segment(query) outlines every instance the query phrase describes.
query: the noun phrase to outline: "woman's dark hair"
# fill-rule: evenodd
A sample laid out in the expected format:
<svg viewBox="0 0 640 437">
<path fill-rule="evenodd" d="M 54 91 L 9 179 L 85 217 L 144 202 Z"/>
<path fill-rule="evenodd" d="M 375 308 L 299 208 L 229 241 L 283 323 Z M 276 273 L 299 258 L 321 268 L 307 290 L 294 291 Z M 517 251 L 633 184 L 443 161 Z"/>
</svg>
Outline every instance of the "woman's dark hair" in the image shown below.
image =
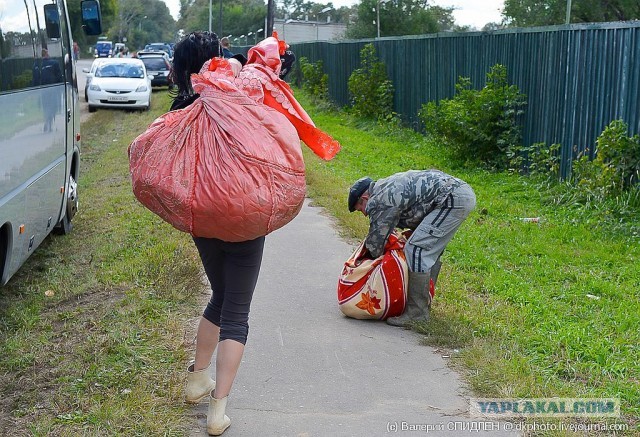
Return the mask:
<svg viewBox="0 0 640 437">
<path fill-rule="evenodd" d="M 169 77 L 177 87 L 177 90 L 173 96 L 175 98 L 189 96 L 193 94 L 190 78 L 191 74 L 199 72 L 203 64 L 210 59 L 221 56 L 221 51 L 218 38 L 215 33 L 206 31 L 200 32 L 192 32 L 175 45 L 173 64 Z"/>
</svg>

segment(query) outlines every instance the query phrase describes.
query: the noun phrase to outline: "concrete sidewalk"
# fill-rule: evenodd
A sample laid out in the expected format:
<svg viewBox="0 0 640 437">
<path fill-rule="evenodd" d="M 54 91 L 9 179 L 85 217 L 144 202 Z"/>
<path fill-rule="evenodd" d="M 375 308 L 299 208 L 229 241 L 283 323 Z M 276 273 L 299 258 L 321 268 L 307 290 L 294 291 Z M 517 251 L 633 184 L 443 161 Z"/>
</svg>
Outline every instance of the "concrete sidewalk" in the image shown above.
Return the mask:
<svg viewBox="0 0 640 437">
<path fill-rule="evenodd" d="M 331 220 L 319 208 L 309 206 L 308 199 L 299 216 L 290 224 L 267 237 L 262 268 L 252 305 L 248 343 L 229 401 L 227 412 L 233 423 L 223 436 L 360 436 L 364 437 L 394 434 L 394 425 L 401 436 L 426 435 L 425 431 L 402 431 L 402 425 L 435 426 L 441 431 L 429 431 L 429 435 L 515 435 L 503 431 L 481 432 L 462 431 L 459 424 L 482 420 L 468 417 L 468 395 L 458 376 L 448 367 L 445 359 L 431 348 L 419 345 L 419 337 L 411 331 L 389 326 L 383 322 L 361 321 L 344 317 L 337 306 L 337 280 L 344 262 L 354 249 L 337 235 Z M 192 409 L 195 418 L 192 436 L 206 436 L 207 401 Z"/>
</svg>

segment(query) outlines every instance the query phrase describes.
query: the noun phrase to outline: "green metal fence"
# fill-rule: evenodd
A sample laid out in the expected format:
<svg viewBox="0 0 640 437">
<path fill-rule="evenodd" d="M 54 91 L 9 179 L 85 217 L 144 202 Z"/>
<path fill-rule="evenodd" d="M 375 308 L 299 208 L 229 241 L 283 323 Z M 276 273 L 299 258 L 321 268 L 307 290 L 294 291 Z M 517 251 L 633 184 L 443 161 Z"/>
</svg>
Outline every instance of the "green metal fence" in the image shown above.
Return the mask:
<svg viewBox="0 0 640 437">
<path fill-rule="evenodd" d="M 476 88 L 484 86 L 486 74 L 497 63 L 507 66 L 510 83 L 517 85 L 527 96 L 528 103 L 522 120 L 523 144 L 528 145 L 541 142 L 548 144 L 562 143 L 562 172 L 566 177 L 572 159 L 585 150 L 593 157 L 595 139 L 613 119 L 622 119 L 629 125 L 631 134 L 640 133 L 640 22 L 619 22 L 466 33 L 441 33 L 433 35 L 350 41 L 301 43 L 291 46 L 298 59 L 304 56 L 311 62 L 322 60 L 329 77 L 329 91 L 332 99 L 342 106 L 349 103 L 347 84 L 349 76 L 360 65 L 360 50 L 368 43 L 374 43 L 379 57 L 386 65 L 388 74 L 395 87 L 395 111 L 415 128 L 419 128 L 418 112 L 424 103 L 452 97 L 459 76 L 469 77 Z"/>
</svg>

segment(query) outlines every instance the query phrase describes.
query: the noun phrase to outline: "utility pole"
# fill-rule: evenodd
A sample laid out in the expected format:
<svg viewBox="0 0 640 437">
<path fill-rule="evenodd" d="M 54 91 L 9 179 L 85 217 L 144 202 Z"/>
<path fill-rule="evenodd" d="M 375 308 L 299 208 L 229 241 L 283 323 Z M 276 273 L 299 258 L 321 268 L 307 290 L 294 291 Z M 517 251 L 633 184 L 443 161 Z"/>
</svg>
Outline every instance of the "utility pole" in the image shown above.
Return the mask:
<svg viewBox="0 0 640 437">
<path fill-rule="evenodd" d="M 572 1 L 571 0 L 567 0 L 566 17 L 565 25 L 566 24 L 570 24 L 570 20 L 571 10 Z"/>
<path fill-rule="evenodd" d="M 274 24 L 274 0 L 268 0 L 267 7 L 267 15 L 266 32 L 266 36 L 271 36 L 273 32 Z"/>
<path fill-rule="evenodd" d="M 220 38 L 222 37 L 223 25 L 223 5 L 222 0 L 218 0 L 220 1 L 219 10 L 219 32 L 218 34 Z"/>
<path fill-rule="evenodd" d="M 212 0 L 209 0 L 209 16 L 208 27 L 208 31 L 211 32 L 212 30 Z"/>
</svg>

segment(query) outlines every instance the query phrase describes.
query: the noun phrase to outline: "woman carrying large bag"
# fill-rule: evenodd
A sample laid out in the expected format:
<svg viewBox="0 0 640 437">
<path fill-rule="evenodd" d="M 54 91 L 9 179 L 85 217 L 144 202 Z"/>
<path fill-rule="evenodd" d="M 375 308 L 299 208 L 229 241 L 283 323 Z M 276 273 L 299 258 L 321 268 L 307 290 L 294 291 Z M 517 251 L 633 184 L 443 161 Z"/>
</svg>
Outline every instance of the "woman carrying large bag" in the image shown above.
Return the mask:
<svg viewBox="0 0 640 437">
<path fill-rule="evenodd" d="M 186 402 L 195 403 L 210 396 L 207 424 L 208 434 L 221 435 L 231 423 L 225 414 L 227 398 L 239 367 L 248 333 L 248 314 L 261 263 L 265 235 L 289 222 L 300 211 L 305 194 L 304 164 L 300 148 L 300 137 L 323 159 L 331 159 L 339 150 L 339 144 L 317 128 L 295 99 L 288 85 L 279 79 L 280 55 L 286 45 L 272 36 L 250 49 L 247 64 L 241 67 L 237 59 L 220 59 L 220 48 L 216 34 L 196 31 L 176 45 L 172 75 L 178 89 L 171 111 L 159 118 L 131 144 L 129 152 L 133 191 L 142 204 L 178 229 L 192 234 L 212 289 L 212 296 L 200 321 L 197 333 L 195 360 L 188 368 Z M 216 381 L 209 376 L 210 360 L 217 347 Z"/>
</svg>

